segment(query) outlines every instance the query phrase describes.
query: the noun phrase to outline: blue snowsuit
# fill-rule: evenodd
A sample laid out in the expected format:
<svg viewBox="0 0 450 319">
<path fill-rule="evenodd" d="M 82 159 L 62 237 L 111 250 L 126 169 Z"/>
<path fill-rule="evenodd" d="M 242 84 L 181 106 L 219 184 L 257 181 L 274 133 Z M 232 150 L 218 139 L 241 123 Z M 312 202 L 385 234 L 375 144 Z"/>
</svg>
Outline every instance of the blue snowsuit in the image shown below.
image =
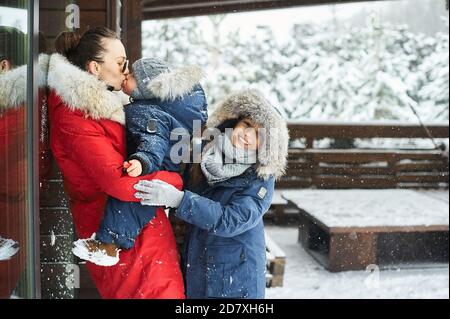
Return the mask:
<svg viewBox="0 0 450 319">
<path fill-rule="evenodd" d="M 180 164 L 171 162 L 170 153 L 173 145 L 180 142 L 183 138 L 181 131 L 192 136 L 194 120 L 199 120 L 203 126 L 208 118 L 206 97 L 201 85 L 196 85 L 188 95 L 171 101 L 163 101 L 159 99 L 139 100 L 133 102 L 125 107 L 127 138 L 127 151 L 130 155 L 128 160 L 136 159 L 141 162 L 143 170 L 142 175 L 146 175 L 161 170 L 179 172 Z M 107 203 L 104 217 L 96 234 L 96 239 L 104 243 L 114 243 L 121 248 L 130 249 L 134 244 L 135 239 L 140 233 L 143 227 L 155 217 L 157 207 L 144 206 L 140 203 L 128 202 L 123 202 L 113 198 L 109 198 Z M 173 134 L 174 129 L 177 133 Z"/>
</svg>

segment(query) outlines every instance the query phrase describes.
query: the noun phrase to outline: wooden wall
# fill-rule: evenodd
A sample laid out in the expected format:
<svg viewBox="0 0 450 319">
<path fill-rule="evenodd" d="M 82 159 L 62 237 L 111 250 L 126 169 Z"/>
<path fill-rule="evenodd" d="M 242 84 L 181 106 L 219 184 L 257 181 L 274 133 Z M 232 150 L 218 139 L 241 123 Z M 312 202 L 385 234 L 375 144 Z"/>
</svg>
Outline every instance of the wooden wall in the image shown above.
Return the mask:
<svg viewBox="0 0 450 319">
<path fill-rule="evenodd" d="M 78 296 L 77 283 L 79 273 L 84 273 L 82 269 L 78 269 L 78 262 L 71 252 L 72 243 L 75 237 L 71 215 L 68 206 L 68 201 L 64 191 L 61 173 L 53 160 L 51 174 L 41 181 L 40 204 L 41 266 L 41 277 L 42 299 L 74 298 Z M 80 8 L 80 31 L 84 31 L 91 26 L 104 26 L 115 29 L 116 19 L 115 0 L 97 0 L 93 1 L 81 0 L 76 1 L 60 0 L 40 0 L 40 11 L 41 51 L 54 52 L 54 42 L 58 34 L 63 31 L 67 31 L 66 22 L 67 17 L 66 6 L 75 2 Z M 44 37 L 47 43 L 46 48 L 43 44 Z M 89 281 L 89 277 L 85 275 L 83 279 Z"/>
<path fill-rule="evenodd" d="M 84 31 L 93 26 L 105 26 L 113 30 L 117 31 L 121 30 L 121 34 L 122 40 L 127 50 L 128 57 L 132 63 L 141 57 L 141 34 L 142 12 L 141 1 L 134 0 L 122 1 L 120 18 L 117 17 L 117 6 L 120 2 L 117 0 L 58 0 L 54 1 L 50 0 L 40 0 L 40 29 L 47 39 L 51 53 L 54 47 L 54 41 L 60 32 L 66 30 L 65 23 L 67 16 L 65 10 L 67 5 L 74 3 L 80 7 L 80 31 Z"/>
<path fill-rule="evenodd" d="M 50 49 L 52 51 L 55 38 L 60 32 L 68 30 L 66 26 L 66 20 L 68 15 L 66 12 L 66 7 L 70 4 L 77 4 L 80 9 L 80 31 L 83 31 L 87 29 L 91 26 L 106 26 L 112 29 L 115 29 L 116 21 L 115 0 L 97 0 L 93 1 L 85 0 L 40 0 L 40 30 L 48 40 Z"/>
</svg>

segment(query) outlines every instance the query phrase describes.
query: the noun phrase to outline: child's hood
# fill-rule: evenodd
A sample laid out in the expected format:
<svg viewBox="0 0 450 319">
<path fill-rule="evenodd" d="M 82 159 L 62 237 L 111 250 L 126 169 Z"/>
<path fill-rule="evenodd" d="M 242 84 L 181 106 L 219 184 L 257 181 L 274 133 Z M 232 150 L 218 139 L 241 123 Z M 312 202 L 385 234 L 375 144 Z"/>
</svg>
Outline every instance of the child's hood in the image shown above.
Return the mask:
<svg viewBox="0 0 450 319">
<path fill-rule="evenodd" d="M 200 82 L 205 75 L 204 71 L 199 66 L 186 66 L 172 69 L 160 74 L 148 83 L 147 87 L 155 97 L 163 100 L 174 100 L 183 97 L 193 90 L 195 86 L 200 84 Z"/>
</svg>

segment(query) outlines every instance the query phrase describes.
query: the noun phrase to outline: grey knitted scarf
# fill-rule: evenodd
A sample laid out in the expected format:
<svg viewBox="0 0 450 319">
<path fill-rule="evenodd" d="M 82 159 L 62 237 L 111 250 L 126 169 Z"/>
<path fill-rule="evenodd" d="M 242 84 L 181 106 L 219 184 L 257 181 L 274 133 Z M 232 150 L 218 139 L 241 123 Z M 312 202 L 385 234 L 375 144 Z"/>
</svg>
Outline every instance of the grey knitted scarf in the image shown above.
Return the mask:
<svg viewBox="0 0 450 319">
<path fill-rule="evenodd" d="M 220 135 L 212 142 L 208 145 L 205 153 L 202 158 L 201 168 L 209 184 L 212 185 L 229 179 L 233 177 L 239 176 L 245 172 L 249 168 L 256 163 L 256 151 L 249 151 L 235 148 L 232 143 L 229 137 L 225 134 Z"/>
</svg>

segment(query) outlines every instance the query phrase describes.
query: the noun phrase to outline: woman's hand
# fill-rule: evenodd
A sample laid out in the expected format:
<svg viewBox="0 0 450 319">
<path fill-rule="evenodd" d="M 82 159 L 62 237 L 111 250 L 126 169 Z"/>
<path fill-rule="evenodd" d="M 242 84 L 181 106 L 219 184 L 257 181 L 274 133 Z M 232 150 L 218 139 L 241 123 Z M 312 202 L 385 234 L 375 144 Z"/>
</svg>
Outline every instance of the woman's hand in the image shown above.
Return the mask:
<svg viewBox="0 0 450 319">
<path fill-rule="evenodd" d="M 135 195 L 136 198 L 140 199 L 142 205 L 155 206 L 162 206 L 174 208 L 178 208 L 182 201 L 184 196 L 184 192 L 180 191 L 173 186 L 167 183 L 160 180 L 154 180 L 150 181 L 142 180 L 136 184 L 135 184 L 134 188 L 139 191 Z"/>
</svg>

